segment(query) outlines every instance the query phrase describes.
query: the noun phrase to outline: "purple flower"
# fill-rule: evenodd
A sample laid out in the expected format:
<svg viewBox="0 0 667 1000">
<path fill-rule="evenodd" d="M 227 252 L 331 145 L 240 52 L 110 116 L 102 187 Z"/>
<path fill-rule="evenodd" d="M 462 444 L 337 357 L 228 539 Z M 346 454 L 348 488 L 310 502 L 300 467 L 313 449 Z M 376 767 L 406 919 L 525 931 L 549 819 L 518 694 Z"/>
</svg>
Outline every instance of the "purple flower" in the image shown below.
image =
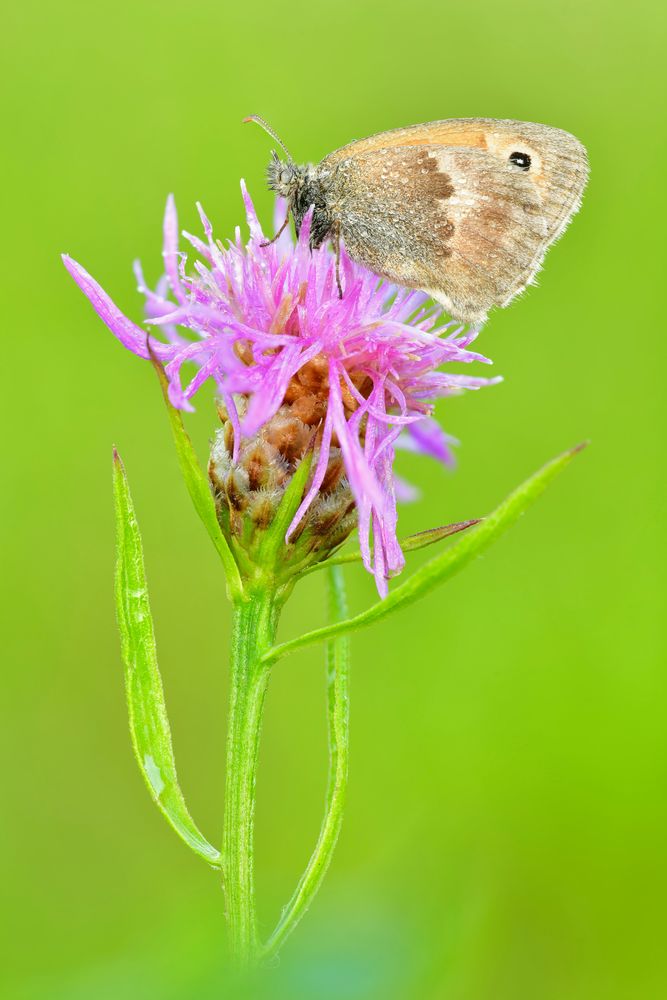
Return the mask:
<svg viewBox="0 0 667 1000">
<path fill-rule="evenodd" d="M 147 287 L 139 264 L 135 268 L 140 291 L 145 295 L 147 323 L 161 332 L 160 340 L 148 333 L 125 316 L 91 276 L 67 255 L 63 262 L 104 322 L 127 348 L 144 359 L 152 353 L 165 365 L 171 401 L 178 408 L 191 411 L 193 395 L 209 379 L 213 380 L 234 426 L 236 454 L 242 439 L 257 433 L 288 399 L 305 424 L 318 428 L 319 453 L 309 488 L 291 526 L 291 533 L 315 498 L 325 476 L 331 447 L 339 448 L 358 510 L 360 543 L 366 567 L 374 572 L 379 591 L 386 594 L 386 580 L 405 563 L 397 538 L 396 484 L 393 472 L 394 447 L 399 437 L 406 446 L 451 464 L 451 440 L 431 417 L 434 399 L 499 381 L 441 371 L 442 364 L 489 360 L 468 348 L 478 332 L 443 322 L 441 311 L 423 293 L 395 288 L 341 254 L 343 299 L 337 295 L 334 254 L 326 247 L 311 253 L 309 245 L 310 214 L 306 217 L 295 245 L 286 234 L 268 247 L 250 197 L 241 184 L 251 241 L 244 246 L 239 229 L 227 246 L 214 239 L 210 222 L 198 205 L 206 240 L 184 233 L 197 258 L 189 269 L 187 255 L 179 250 L 177 217 L 173 197 L 168 198 L 164 222 L 164 274 L 154 291 Z M 184 379 L 184 370 L 192 365 L 195 373 Z M 285 205 L 277 205 L 277 218 Z"/>
</svg>

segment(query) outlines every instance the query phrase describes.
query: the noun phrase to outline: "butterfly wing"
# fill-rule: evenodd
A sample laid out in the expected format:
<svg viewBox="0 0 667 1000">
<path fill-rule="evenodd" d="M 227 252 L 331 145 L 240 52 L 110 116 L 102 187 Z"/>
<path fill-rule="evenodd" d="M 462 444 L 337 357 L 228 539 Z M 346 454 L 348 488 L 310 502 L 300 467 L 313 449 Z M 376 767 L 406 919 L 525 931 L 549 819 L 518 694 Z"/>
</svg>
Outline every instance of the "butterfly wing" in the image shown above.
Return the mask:
<svg viewBox="0 0 667 1000">
<path fill-rule="evenodd" d="M 543 125 L 485 119 L 465 119 L 431 123 L 388 132 L 349 144 L 326 157 L 318 168 L 331 187 L 332 212 L 340 219 L 341 231 L 350 255 L 392 280 L 429 291 L 454 315 L 467 320 L 483 318 L 492 305 L 505 305 L 532 280 L 548 247 L 562 232 L 579 205 L 587 177 L 586 152 L 578 141 L 567 133 Z M 517 152 L 529 157 L 531 167 L 525 171 L 511 164 L 509 155 Z"/>
<path fill-rule="evenodd" d="M 399 284 L 422 289 L 444 304 L 451 316 L 467 320 L 481 320 L 493 305 L 503 305 L 522 288 L 536 269 L 548 236 L 539 195 L 523 173 L 499 170 L 494 159 L 482 150 L 422 146 L 418 147 L 381 149 L 341 161 L 331 179 L 331 211 L 340 221 L 340 230 L 348 254 L 375 272 Z"/>
</svg>

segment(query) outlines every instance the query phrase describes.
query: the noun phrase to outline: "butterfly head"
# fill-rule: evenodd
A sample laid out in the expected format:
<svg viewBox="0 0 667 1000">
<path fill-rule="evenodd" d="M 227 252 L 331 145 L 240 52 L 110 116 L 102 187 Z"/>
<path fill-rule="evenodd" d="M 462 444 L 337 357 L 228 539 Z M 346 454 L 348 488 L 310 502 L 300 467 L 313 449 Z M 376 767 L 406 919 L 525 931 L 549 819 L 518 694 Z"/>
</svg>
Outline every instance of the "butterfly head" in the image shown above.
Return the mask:
<svg viewBox="0 0 667 1000">
<path fill-rule="evenodd" d="M 272 150 L 272 157 L 267 169 L 267 177 L 269 189 L 286 199 L 291 206 L 297 198 L 297 192 L 304 185 L 305 173 L 304 168 L 297 165 L 290 159 L 284 161 L 279 158 L 276 152 Z"/>
</svg>

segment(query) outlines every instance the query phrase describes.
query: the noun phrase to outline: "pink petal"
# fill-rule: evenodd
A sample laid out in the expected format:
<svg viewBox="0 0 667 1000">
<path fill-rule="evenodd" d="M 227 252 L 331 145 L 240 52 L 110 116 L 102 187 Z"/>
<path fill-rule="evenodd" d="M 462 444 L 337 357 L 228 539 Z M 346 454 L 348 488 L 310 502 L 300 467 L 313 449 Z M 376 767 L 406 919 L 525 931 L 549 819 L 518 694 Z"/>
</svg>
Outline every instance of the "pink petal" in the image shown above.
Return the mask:
<svg viewBox="0 0 667 1000">
<path fill-rule="evenodd" d="M 137 355 L 145 359 L 151 357 L 148 348 L 149 334 L 126 317 L 101 287 L 83 267 L 67 255 L 62 255 L 63 263 L 76 283 L 87 297 L 98 315 L 125 347 Z M 172 354 L 172 348 L 151 338 L 151 347 L 155 356 L 161 360 L 168 359 Z"/>
</svg>

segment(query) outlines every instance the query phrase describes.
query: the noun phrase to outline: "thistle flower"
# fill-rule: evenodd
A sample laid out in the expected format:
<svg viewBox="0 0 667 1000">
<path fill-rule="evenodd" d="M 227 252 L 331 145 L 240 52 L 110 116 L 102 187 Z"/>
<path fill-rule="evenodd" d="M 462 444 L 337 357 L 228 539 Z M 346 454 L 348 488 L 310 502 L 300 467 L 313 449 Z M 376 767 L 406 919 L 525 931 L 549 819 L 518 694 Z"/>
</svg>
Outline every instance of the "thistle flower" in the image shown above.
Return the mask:
<svg viewBox="0 0 667 1000">
<path fill-rule="evenodd" d="M 210 378 L 216 385 L 224 425 L 213 447 L 210 470 L 216 498 L 230 500 L 231 491 L 247 491 L 236 510 L 262 510 L 259 520 L 270 518 L 280 491 L 309 446 L 315 449 L 309 484 L 287 533 L 287 541 L 303 532 L 304 517 L 335 524 L 326 545 L 320 546 L 320 558 L 343 540 L 352 528 L 351 509 L 356 504 L 361 549 L 365 567 L 373 572 L 381 595 L 386 593 L 388 578 L 402 569 L 404 559 L 396 534 L 396 497 L 408 489 L 396 481 L 393 470 L 395 444 L 399 444 L 451 464 L 451 440 L 431 417 L 435 399 L 499 381 L 439 370 L 445 363 L 489 360 L 468 348 L 478 333 L 444 322 L 440 308 L 432 306 L 424 293 L 395 288 L 341 254 L 342 299 L 337 295 L 335 255 L 327 248 L 311 251 L 309 241 L 311 214 L 306 215 L 295 245 L 286 234 L 268 246 L 250 197 L 241 185 L 251 240 L 244 246 L 239 228 L 227 246 L 214 238 L 211 224 L 199 205 L 205 240 L 183 232 L 198 257 L 190 270 L 187 255 L 179 250 L 177 217 L 173 197 L 168 199 L 164 222 L 164 274 L 154 291 L 147 286 L 139 264 L 134 265 L 140 292 L 144 293 L 147 323 L 161 332 L 161 337 L 150 336 L 122 313 L 94 279 L 68 255 L 63 262 L 104 322 L 126 347 L 141 358 L 156 357 L 164 364 L 172 405 L 190 411 L 195 393 Z M 185 366 L 196 368 L 187 382 L 182 379 Z M 252 482 L 258 455 L 263 472 Z M 233 520 L 226 519 L 222 527 L 234 534 Z"/>
</svg>

